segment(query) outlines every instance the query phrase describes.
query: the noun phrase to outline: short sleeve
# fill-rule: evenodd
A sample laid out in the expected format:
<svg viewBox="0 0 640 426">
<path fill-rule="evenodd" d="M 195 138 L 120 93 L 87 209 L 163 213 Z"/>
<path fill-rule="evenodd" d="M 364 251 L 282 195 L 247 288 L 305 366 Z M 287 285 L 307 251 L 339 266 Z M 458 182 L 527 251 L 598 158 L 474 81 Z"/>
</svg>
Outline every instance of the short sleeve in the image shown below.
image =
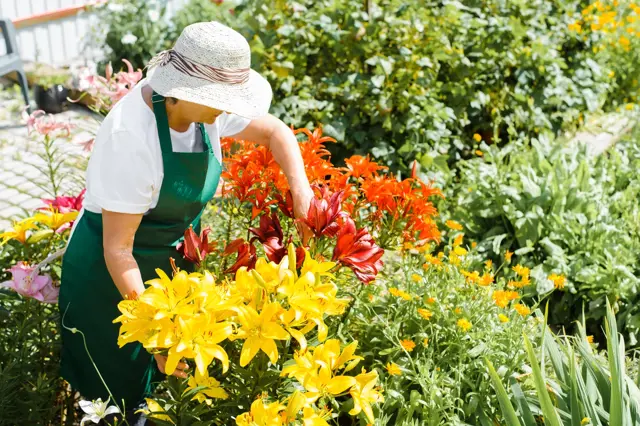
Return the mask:
<svg viewBox="0 0 640 426">
<path fill-rule="evenodd" d="M 87 197 L 92 204 L 102 209 L 119 213 L 140 214 L 147 212 L 152 204 L 157 171 L 153 154 L 144 140 L 125 130 L 112 132 L 103 139 L 99 135 L 96 141 L 87 170 Z"/>
<path fill-rule="evenodd" d="M 249 124 L 251 120 L 234 114 L 223 113 L 218 119 L 220 120 L 220 126 L 219 128 L 221 137 L 226 137 L 235 135 L 240 132 L 244 130 Z"/>
</svg>

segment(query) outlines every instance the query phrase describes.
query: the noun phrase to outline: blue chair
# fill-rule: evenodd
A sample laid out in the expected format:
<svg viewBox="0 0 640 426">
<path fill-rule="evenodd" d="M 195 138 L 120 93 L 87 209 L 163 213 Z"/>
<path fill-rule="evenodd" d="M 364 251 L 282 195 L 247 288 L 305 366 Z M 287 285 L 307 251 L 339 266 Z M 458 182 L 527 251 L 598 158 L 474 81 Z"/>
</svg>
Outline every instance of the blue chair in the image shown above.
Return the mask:
<svg viewBox="0 0 640 426">
<path fill-rule="evenodd" d="M 6 54 L 0 57 L 0 77 L 11 72 L 16 72 L 18 76 L 18 79 L 27 108 L 30 112 L 30 106 L 28 84 L 23 64 L 18 52 L 18 46 L 16 38 L 16 33 L 12 21 L 8 19 L 0 18 L 0 29 L 4 37 L 6 46 Z"/>
</svg>

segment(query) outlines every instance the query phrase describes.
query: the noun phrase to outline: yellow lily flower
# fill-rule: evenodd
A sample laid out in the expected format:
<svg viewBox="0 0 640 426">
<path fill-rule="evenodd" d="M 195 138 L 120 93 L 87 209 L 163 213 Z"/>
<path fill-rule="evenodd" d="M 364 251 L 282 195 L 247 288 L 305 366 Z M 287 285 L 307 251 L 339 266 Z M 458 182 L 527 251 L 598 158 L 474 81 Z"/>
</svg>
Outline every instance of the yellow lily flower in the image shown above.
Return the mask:
<svg viewBox="0 0 640 426">
<path fill-rule="evenodd" d="M 147 405 L 147 409 L 141 409 L 136 411 L 136 413 L 142 413 L 150 419 L 155 419 L 175 424 L 171 417 L 166 414 L 161 414 L 166 412 L 163 407 L 161 407 L 159 403 L 154 400 L 149 398 L 145 398 Z"/>
<path fill-rule="evenodd" d="M 195 389 L 199 387 L 203 387 L 205 388 L 196 393 L 192 400 L 196 400 L 201 403 L 205 402 L 208 406 L 212 402 L 210 398 L 223 399 L 227 399 L 228 395 L 225 390 L 221 387 L 219 382 L 214 378 L 208 376 L 208 374 L 202 375 L 196 372 L 195 376 L 191 376 L 188 381 L 188 386 L 185 392 Z"/>
<path fill-rule="evenodd" d="M 242 414 L 236 418 L 236 426 L 282 426 L 283 424 L 280 412 L 286 408 L 277 401 L 270 404 L 265 404 L 262 399 L 258 399 L 252 403 L 250 411 Z"/>
<path fill-rule="evenodd" d="M 336 266 L 336 262 L 321 262 L 317 261 L 311 257 L 309 251 L 305 250 L 305 259 L 301 271 L 301 276 L 309 272 L 313 273 L 314 275 L 318 274 L 321 276 L 325 276 L 335 280 L 335 276 L 328 272 Z"/>
<path fill-rule="evenodd" d="M 329 413 L 323 411 L 317 412 L 311 407 L 305 407 L 303 410 L 303 426 L 330 426 L 324 419 Z"/>
<path fill-rule="evenodd" d="M 308 375 L 303 383 L 302 383 L 307 391 L 306 396 L 308 402 L 314 402 L 318 399 L 324 396 L 338 396 L 356 384 L 356 378 L 349 376 L 332 376 L 331 370 L 327 367 L 321 366 L 316 374 Z"/>
<path fill-rule="evenodd" d="M 148 304 L 139 302 L 138 300 L 123 300 L 118 305 L 121 315 L 114 320 L 113 323 L 122 323 L 119 331 L 118 342 L 119 348 L 130 342 L 143 342 L 143 345 L 148 348 L 165 348 L 171 346 L 175 340 L 174 327 L 171 321 L 166 318 L 162 320 L 155 320 L 156 309 Z M 154 345 L 146 343 L 155 335 Z M 161 340 L 158 331 L 164 335 Z"/>
<path fill-rule="evenodd" d="M 64 225 L 75 220 L 80 212 L 75 211 L 66 213 L 60 213 L 55 209 L 51 208 L 45 213 L 39 213 L 34 216 L 33 220 L 42 224 L 54 230 L 56 230 L 60 228 Z"/>
<path fill-rule="evenodd" d="M 362 373 L 355 377 L 356 383 L 353 387 L 350 392 L 354 402 L 354 408 L 348 412 L 353 416 L 357 415 L 361 412 L 364 412 L 369 422 L 374 425 L 375 419 L 371 405 L 373 403 L 383 402 L 384 398 L 378 390 L 374 388 L 378 379 L 378 375 L 375 370 L 368 373 L 362 368 Z"/>
<path fill-rule="evenodd" d="M 283 309 L 278 302 L 271 302 L 264 305 L 260 313 L 250 306 L 241 307 L 237 309 L 238 319 L 242 327 L 237 333 L 236 338 L 245 339 L 242 350 L 240 360 L 240 366 L 245 367 L 255 356 L 261 349 L 269 358 L 272 363 L 276 363 L 279 356 L 277 347 L 274 340 L 287 340 L 290 336 L 281 325 L 276 322 L 278 313 Z"/>
<path fill-rule="evenodd" d="M 27 239 L 26 234 L 28 230 L 36 228 L 36 226 L 34 222 L 34 218 L 28 218 L 23 220 L 14 222 L 12 230 L 0 233 L 0 239 L 2 239 L 0 245 L 2 245 L 9 241 L 14 239 L 17 240 L 23 244 L 25 244 Z"/>
<path fill-rule="evenodd" d="M 206 315 L 198 315 L 200 316 L 184 319 L 178 315 L 178 327 L 179 341 L 177 345 L 171 347 L 168 352 L 168 356 L 165 368 L 166 375 L 172 375 L 178 364 L 182 358 L 193 358 L 196 364 L 196 368 L 198 373 L 203 376 L 207 374 L 207 368 L 215 358 L 221 361 L 223 366 L 223 372 L 227 371 L 229 367 L 229 363 L 228 356 L 224 349 L 217 344 L 228 338 L 233 332 L 233 325 L 229 322 L 212 322 L 210 316 Z"/>
<path fill-rule="evenodd" d="M 147 283 L 151 286 L 143 294 L 139 296 L 139 301 L 154 307 L 157 311 L 154 319 L 158 320 L 167 317 L 171 319 L 176 315 L 184 315 L 188 316 L 193 315 L 194 305 L 190 303 L 192 301 L 191 290 L 199 285 L 198 274 L 187 274 L 184 270 L 177 273 L 172 279 L 168 277 L 164 271 L 156 269 L 159 278 L 151 280 Z"/>
</svg>

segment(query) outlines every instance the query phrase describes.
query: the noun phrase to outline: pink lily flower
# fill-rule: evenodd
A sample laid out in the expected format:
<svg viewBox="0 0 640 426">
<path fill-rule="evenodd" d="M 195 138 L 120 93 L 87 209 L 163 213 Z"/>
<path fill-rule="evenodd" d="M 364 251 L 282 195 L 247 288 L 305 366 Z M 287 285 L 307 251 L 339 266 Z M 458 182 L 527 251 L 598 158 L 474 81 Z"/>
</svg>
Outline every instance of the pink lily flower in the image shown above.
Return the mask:
<svg viewBox="0 0 640 426">
<path fill-rule="evenodd" d="M 12 280 L 0 283 L 0 287 L 9 288 L 26 297 L 29 297 L 45 303 L 57 303 L 57 296 L 54 294 L 58 291 L 53 288 L 52 280 L 50 276 L 38 274 L 39 268 L 36 266 L 31 266 L 25 262 L 19 262 L 10 269 L 12 276 Z"/>
</svg>

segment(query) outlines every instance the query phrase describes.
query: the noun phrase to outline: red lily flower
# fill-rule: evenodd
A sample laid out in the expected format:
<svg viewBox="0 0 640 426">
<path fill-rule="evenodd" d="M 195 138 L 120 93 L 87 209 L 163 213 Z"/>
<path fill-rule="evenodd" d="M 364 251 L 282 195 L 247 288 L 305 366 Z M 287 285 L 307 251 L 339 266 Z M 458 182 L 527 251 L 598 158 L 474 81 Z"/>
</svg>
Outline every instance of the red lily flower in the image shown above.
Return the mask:
<svg viewBox="0 0 640 426">
<path fill-rule="evenodd" d="M 200 267 L 202 262 L 209 253 L 215 249 L 215 242 L 209 242 L 208 237 L 210 230 L 209 226 L 202 231 L 200 237 L 193 231 L 193 227 L 191 226 L 184 232 L 184 240 L 177 245 L 177 251 L 181 253 L 186 259 Z"/>
<path fill-rule="evenodd" d="M 373 281 L 383 265 L 381 258 L 384 252 L 383 249 L 376 245 L 371 235 L 364 229 L 357 230 L 354 221 L 350 218 L 346 218 L 337 235 L 338 239 L 333 255 L 333 260 L 338 262 L 352 269 L 355 274 L 363 283 L 368 284 Z"/>
<path fill-rule="evenodd" d="M 306 217 L 300 220 L 309 227 L 316 237 L 324 235 L 334 237 L 338 231 L 340 227 L 337 221 L 339 218 L 345 216 L 346 213 L 342 211 L 341 207 L 343 192 L 339 191 L 331 194 L 325 186 L 320 191 L 321 198 L 315 198 L 311 200 L 308 212 Z"/>
<path fill-rule="evenodd" d="M 294 219 L 293 200 L 291 192 L 287 190 L 285 198 L 279 193 L 275 193 L 274 196 L 275 200 L 276 200 L 280 210 L 284 215 L 290 218 Z"/>
<path fill-rule="evenodd" d="M 241 238 L 236 240 L 235 240 L 228 244 L 223 254 L 227 256 L 233 253 L 237 253 L 237 258 L 235 263 L 230 267 L 225 270 L 225 273 L 234 273 L 242 267 L 246 267 L 249 269 L 254 269 L 257 260 L 256 249 L 252 243 L 248 242 Z"/>
<path fill-rule="evenodd" d="M 68 213 L 74 211 L 81 211 L 83 204 L 84 196 L 86 192 L 86 189 L 84 189 L 76 196 L 59 196 L 54 199 L 42 199 L 42 202 L 48 206 L 46 207 L 40 208 L 37 210 L 48 210 L 53 208 L 62 213 Z"/>
<path fill-rule="evenodd" d="M 283 242 L 283 232 L 277 214 L 273 213 L 271 215 L 265 214 L 260 217 L 260 228 L 250 228 L 249 231 L 256 236 L 251 240 L 252 242 L 256 239 L 263 244 L 266 256 L 269 261 L 279 263 L 286 254 L 286 248 Z"/>
</svg>

